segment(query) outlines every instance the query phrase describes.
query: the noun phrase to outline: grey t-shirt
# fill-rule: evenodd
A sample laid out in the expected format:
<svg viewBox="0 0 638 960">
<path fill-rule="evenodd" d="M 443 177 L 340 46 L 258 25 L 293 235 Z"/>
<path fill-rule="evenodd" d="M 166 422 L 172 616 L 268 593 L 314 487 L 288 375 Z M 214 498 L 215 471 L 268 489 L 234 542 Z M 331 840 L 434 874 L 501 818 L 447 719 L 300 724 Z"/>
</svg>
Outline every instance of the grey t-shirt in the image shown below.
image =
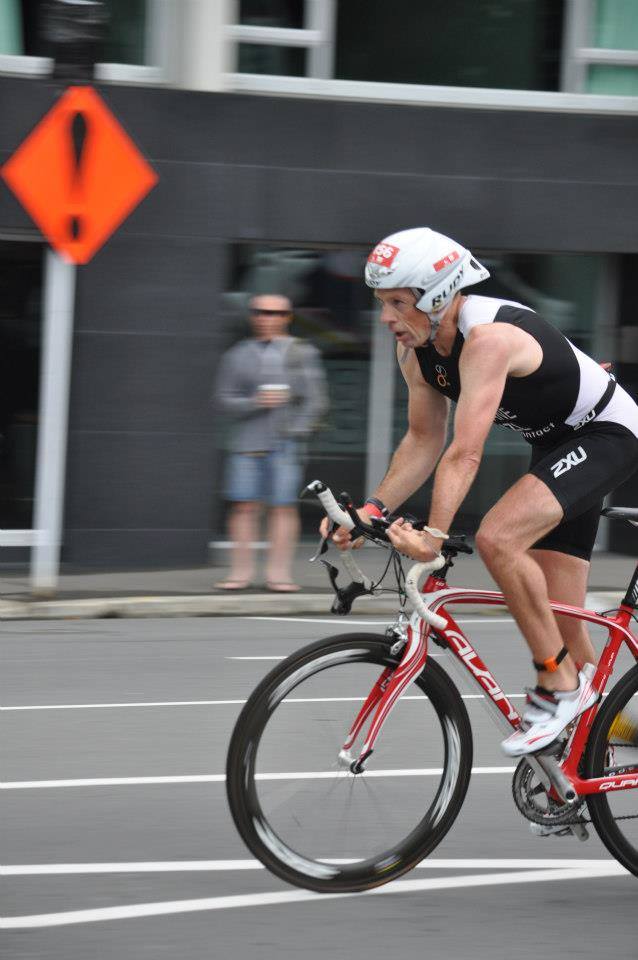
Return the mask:
<svg viewBox="0 0 638 960">
<path fill-rule="evenodd" d="M 237 452 L 255 452 L 275 449 L 287 437 L 307 437 L 317 420 L 326 409 L 327 399 L 325 380 L 318 351 L 314 346 L 302 340 L 288 336 L 273 339 L 267 342 L 250 339 L 242 340 L 225 353 L 220 362 L 215 393 L 216 403 L 227 416 L 226 430 L 229 448 Z M 258 405 L 257 398 L 258 387 L 264 384 L 287 384 L 290 389 L 290 400 L 279 408 L 265 408 Z"/>
</svg>

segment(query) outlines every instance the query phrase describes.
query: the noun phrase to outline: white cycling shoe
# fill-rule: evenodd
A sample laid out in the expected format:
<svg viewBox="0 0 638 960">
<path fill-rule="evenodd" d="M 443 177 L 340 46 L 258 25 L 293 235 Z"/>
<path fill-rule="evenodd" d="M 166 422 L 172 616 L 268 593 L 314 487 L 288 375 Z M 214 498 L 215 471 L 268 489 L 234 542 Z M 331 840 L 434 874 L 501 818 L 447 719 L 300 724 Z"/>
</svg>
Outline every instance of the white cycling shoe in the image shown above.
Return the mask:
<svg viewBox="0 0 638 960">
<path fill-rule="evenodd" d="M 539 687 L 535 689 L 527 688 L 527 703 L 519 728 L 501 744 L 504 753 L 511 757 L 518 757 L 538 752 L 550 746 L 571 722 L 597 702 L 599 694 L 591 685 L 590 677 L 596 669 L 587 663 L 578 675 L 579 686 L 574 691 L 552 693 Z"/>
</svg>

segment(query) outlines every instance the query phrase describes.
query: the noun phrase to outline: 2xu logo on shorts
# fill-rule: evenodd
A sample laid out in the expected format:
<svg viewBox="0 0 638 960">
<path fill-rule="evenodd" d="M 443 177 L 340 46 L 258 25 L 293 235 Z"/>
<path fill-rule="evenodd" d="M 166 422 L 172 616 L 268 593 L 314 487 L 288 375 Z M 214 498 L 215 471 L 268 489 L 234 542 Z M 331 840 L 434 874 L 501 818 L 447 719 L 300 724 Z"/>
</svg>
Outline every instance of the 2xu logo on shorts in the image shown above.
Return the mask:
<svg viewBox="0 0 638 960">
<path fill-rule="evenodd" d="M 569 451 L 567 455 L 559 460 L 550 467 L 554 478 L 556 478 L 583 462 L 587 459 L 587 454 L 581 445 L 575 450 Z"/>
</svg>

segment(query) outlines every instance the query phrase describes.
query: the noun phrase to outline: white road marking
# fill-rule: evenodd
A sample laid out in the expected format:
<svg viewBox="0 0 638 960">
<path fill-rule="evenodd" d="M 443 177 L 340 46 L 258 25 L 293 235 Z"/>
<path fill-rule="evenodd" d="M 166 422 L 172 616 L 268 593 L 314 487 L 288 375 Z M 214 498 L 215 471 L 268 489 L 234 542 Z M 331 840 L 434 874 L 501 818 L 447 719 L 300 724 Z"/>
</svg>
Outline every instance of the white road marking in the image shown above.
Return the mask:
<svg viewBox="0 0 638 960">
<path fill-rule="evenodd" d="M 626 875 L 627 870 L 611 860 L 597 867 L 542 869 L 478 875 L 410 880 L 400 880 L 362 894 L 335 893 L 321 894 L 300 890 L 149 903 L 87 909 L 44 914 L 8 917 L 0 920 L 0 929 L 29 929 L 144 917 L 172 915 L 196 912 L 313 901 L 319 903 L 334 899 L 375 896 L 393 894 L 412 894 L 420 892 L 538 882 L 569 881 Z"/>
<path fill-rule="evenodd" d="M 186 706 L 242 705 L 246 703 L 246 699 L 227 699 L 223 700 L 172 701 L 123 702 L 103 703 L 33 705 L 4 706 L 0 707 L 0 712 L 7 712 L 39 710 L 95 709 L 153 707 Z"/>
<path fill-rule="evenodd" d="M 247 699 L 230 699 L 226 700 L 168 701 L 129 702 L 74 704 L 22 705 L 0 707 L 0 712 L 34 711 L 39 710 L 103 709 L 135 708 L 152 707 L 244 705 Z M 284 702 L 288 704 L 331 702 L 363 702 L 364 697 L 320 697 L 318 698 L 287 698 Z M 462 700 L 482 700 L 487 699 L 484 694 L 462 694 Z M 423 695 L 404 695 L 398 702 L 423 700 Z M 505 694 L 508 699 L 524 699 L 525 693 Z"/>
<path fill-rule="evenodd" d="M 249 870 L 265 870 L 263 864 L 257 860 L 189 860 L 185 861 L 146 861 L 91 863 L 22 864 L 0 866 L 0 876 L 46 876 L 61 875 L 150 873 L 244 871 Z M 595 869 L 615 862 L 610 859 L 529 859 L 485 858 L 447 859 L 427 858 L 416 865 L 415 869 L 454 870 L 488 869 L 493 870 L 511 869 L 515 870 L 532 869 Z M 353 863 L 357 860 L 338 858 L 322 858 L 322 862 L 336 864 Z"/>
<path fill-rule="evenodd" d="M 214 775 L 194 775 L 106 778 L 67 779 L 61 780 L 11 781 L 0 783 L 0 789 L 11 790 L 60 788 L 67 787 L 149 785 L 198 783 L 223 783 L 227 779 L 223 773 Z M 339 779 L 352 776 L 347 770 L 332 771 L 302 771 L 256 774 L 255 779 L 266 781 Z M 365 778 L 440 776 L 444 769 L 438 768 L 406 768 L 371 770 L 365 772 Z M 472 774 L 501 774 L 514 772 L 515 766 L 473 767 Z"/>
</svg>

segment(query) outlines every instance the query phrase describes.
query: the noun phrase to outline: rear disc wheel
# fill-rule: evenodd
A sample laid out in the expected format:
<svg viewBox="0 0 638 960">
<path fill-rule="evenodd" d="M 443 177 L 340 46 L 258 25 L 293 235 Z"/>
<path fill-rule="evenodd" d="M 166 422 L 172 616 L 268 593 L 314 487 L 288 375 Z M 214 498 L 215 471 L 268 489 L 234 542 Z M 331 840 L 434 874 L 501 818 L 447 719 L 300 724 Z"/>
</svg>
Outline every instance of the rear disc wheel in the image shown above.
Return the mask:
<svg viewBox="0 0 638 960">
<path fill-rule="evenodd" d="M 589 778 L 608 776 L 619 773 L 635 773 L 638 788 L 638 664 L 623 676 L 613 688 L 598 712 L 588 740 L 584 761 L 585 776 Z M 587 802 L 592 821 L 602 841 L 615 858 L 633 874 L 638 875 L 638 789 L 610 790 L 603 793 L 588 795 Z"/>
</svg>

